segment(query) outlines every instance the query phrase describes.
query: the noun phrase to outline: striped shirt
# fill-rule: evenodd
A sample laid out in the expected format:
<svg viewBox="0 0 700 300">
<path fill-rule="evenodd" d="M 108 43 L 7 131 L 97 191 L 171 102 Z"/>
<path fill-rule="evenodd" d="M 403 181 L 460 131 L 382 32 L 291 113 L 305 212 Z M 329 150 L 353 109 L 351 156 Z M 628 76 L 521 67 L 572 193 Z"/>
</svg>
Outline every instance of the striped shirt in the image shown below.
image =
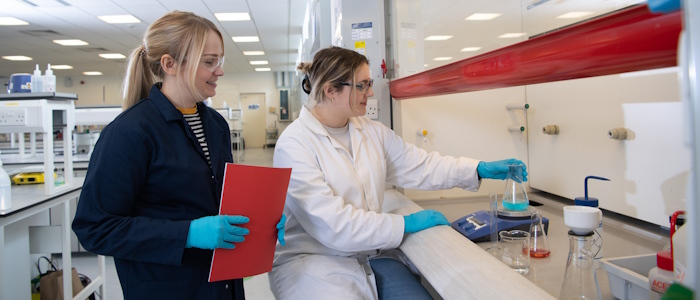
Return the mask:
<svg viewBox="0 0 700 300">
<path fill-rule="evenodd" d="M 196 107 L 186 109 L 178 108 L 178 110 L 182 112 L 185 119 L 189 125 L 198 141 L 207 161 L 209 167 L 211 167 L 211 163 L 209 151 L 207 142 L 204 130 L 202 124 L 201 119 Z"/>
</svg>

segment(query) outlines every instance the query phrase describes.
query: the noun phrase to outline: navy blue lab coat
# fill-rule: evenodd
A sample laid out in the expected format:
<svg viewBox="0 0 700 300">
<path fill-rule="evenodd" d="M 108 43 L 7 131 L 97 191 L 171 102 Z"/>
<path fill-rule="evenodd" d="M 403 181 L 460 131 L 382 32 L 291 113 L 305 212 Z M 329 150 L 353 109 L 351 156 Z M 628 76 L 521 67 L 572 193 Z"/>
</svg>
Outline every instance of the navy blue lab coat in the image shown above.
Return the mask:
<svg viewBox="0 0 700 300">
<path fill-rule="evenodd" d="M 211 169 L 208 165 L 202 149 L 182 114 L 160 91 L 160 83 L 151 88 L 149 96 L 122 113 L 102 131 L 91 157 L 72 228 L 86 250 L 99 254 L 113 256 L 125 299 L 244 299 L 242 279 L 208 283 L 208 275 L 213 251 L 185 247 L 190 223 L 194 219 L 218 214 L 225 163 L 232 162 L 230 132 L 226 121 L 214 110 L 201 103 L 197 105 L 210 151 Z"/>
</svg>

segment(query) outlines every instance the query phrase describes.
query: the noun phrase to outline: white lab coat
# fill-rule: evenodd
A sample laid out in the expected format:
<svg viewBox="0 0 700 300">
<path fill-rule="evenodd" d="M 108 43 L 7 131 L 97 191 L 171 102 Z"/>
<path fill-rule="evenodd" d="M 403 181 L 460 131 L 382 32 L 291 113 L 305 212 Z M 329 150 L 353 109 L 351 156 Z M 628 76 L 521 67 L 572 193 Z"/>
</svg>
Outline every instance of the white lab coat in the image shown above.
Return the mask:
<svg viewBox="0 0 700 300">
<path fill-rule="evenodd" d="M 435 152 L 429 153 L 404 141 L 391 130 L 382 124 L 364 117 L 350 118 L 349 127 L 353 156 L 339 143 L 329 136 L 328 132 L 307 108 L 303 107 L 299 118 L 286 128 L 276 143 L 273 163 L 275 167 L 293 168 L 284 210 L 288 217 L 285 229 L 286 246 L 277 245 L 273 270 L 269 273 L 270 286 L 277 299 L 377 299 L 376 286 L 372 272 L 367 261 L 381 250 L 397 248 L 404 237 L 404 216 L 382 212 L 385 183 L 405 188 L 436 190 L 456 187 L 476 191 L 480 184 L 476 170 L 479 160 L 441 156 Z"/>
</svg>

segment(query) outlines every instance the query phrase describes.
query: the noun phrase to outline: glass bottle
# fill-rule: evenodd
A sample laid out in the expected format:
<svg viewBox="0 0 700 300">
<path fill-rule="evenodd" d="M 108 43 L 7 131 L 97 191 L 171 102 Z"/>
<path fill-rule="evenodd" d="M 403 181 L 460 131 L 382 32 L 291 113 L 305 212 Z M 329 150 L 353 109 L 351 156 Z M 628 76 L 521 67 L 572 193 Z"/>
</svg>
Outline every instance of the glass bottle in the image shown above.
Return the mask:
<svg viewBox="0 0 700 300">
<path fill-rule="evenodd" d="M 542 222 L 542 215 L 541 211 L 537 210 L 532 213 L 532 222 L 530 226 L 530 232 L 529 230 L 531 241 L 530 256 L 536 258 L 543 258 L 547 257 L 551 254 L 546 234 L 545 229 Z"/>
<path fill-rule="evenodd" d="M 503 207 L 507 210 L 516 211 L 523 211 L 528 209 L 529 201 L 524 187 L 522 184 L 523 180 L 521 176 L 524 165 L 522 164 L 512 164 L 508 165 L 509 169 L 506 178 L 506 185 L 502 203 Z"/>
<path fill-rule="evenodd" d="M 591 250 L 593 232 L 583 235 L 576 235 L 573 231 L 569 231 L 569 252 L 566 267 L 564 281 L 561 288 L 559 299 L 565 300 L 568 299 L 598 299 L 595 277 L 595 267 Z"/>
</svg>

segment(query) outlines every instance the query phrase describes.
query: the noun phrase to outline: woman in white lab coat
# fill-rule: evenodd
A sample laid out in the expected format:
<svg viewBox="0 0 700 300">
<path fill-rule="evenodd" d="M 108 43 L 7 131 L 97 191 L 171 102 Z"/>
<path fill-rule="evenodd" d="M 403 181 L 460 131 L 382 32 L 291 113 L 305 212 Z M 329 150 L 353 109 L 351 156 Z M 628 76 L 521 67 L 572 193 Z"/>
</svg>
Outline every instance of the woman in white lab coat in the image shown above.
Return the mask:
<svg viewBox="0 0 700 300">
<path fill-rule="evenodd" d="M 401 261 L 386 257 L 387 250 L 396 249 L 400 244 L 405 233 L 412 233 L 438 225 L 449 225 L 447 219 L 438 211 L 426 210 L 408 216 L 386 213 L 382 210 L 385 184 L 414 189 L 433 190 L 458 187 L 473 191 L 479 188 L 481 178 L 504 179 L 509 163 L 523 163 L 514 159 L 492 162 L 481 162 L 472 158 L 442 156 L 437 152 L 430 153 L 405 142 L 390 129 L 380 123 L 365 117 L 367 98 L 373 96 L 369 64 L 365 56 L 353 51 L 337 47 L 330 47 L 317 52 L 312 63 L 301 63 L 298 68 L 306 75 L 301 86 L 309 95 L 309 100 L 301 110 L 300 117 L 287 127 L 275 146 L 274 167 L 292 167 L 292 173 L 284 211 L 288 217 L 286 225 L 286 246 L 277 248 L 273 269 L 269 274 L 271 289 L 278 299 L 432 299 L 419 281 Z"/>
</svg>

